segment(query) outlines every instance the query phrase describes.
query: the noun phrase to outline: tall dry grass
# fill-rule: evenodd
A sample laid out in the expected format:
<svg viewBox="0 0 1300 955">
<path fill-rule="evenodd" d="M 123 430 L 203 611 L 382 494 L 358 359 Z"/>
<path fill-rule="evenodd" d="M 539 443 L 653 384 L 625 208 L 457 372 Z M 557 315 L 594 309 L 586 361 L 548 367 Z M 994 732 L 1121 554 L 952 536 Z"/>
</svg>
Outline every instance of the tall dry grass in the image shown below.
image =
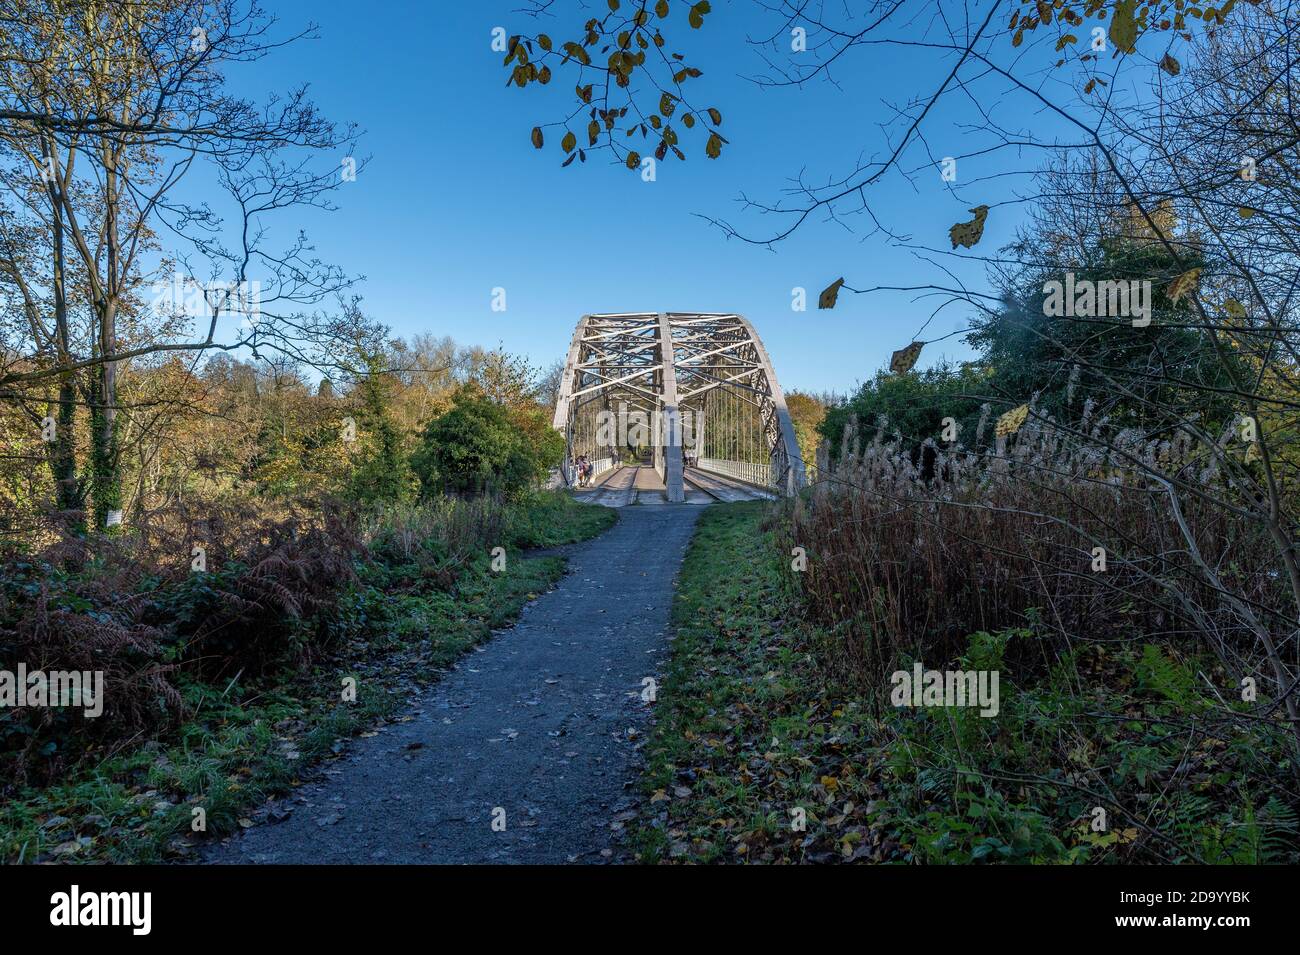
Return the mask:
<svg viewBox="0 0 1300 955">
<path fill-rule="evenodd" d="M 1234 601 L 1245 601 L 1283 639 L 1288 632 L 1287 599 L 1272 544 L 1263 525 L 1221 504 L 1236 492 L 1213 465 L 1217 457 L 1188 437 L 1147 441 L 1136 432 L 1091 421 L 1087 405 L 1082 420 L 1068 429 L 1032 416 L 1015 435 L 999 437 L 981 450 L 926 442 L 910 451 L 887 437 L 887 422 L 865 438 L 848 429 L 834 464 L 823 448 L 820 479 L 807 499 L 791 502 L 786 525 L 790 546 L 804 546 L 810 559 L 800 581 L 810 612 L 835 635 L 838 661 L 846 673 L 874 685 L 905 656 L 937 665 L 961 655 L 969 633 L 1032 625 L 1051 647 L 1078 641 L 1171 640 L 1216 654 L 1233 673 L 1263 675 L 1259 640 Z M 1161 477 L 1202 485 L 1207 494 L 1181 493 L 1175 506 Z M 1105 548 L 1105 571 L 1094 570 L 1096 547 Z M 981 447 L 989 423 L 987 411 L 974 444 Z M 1185 523 L 1195 547 L 1182 535 Z M 1202 560 L 1216 572 L 1207 577 Z"/>
<path fill-rule="evenodd" d="M 361 539 L 371 553 L 388 555 L 403 561 L 414 561 L 430 553 L 464 560 L 502 542 L 506 509 L 500 500 L 485 496 L 467 497 L 444 496 L 425 502 L 386 505 L 368 514 L 361 527 Z"/>
</svg>

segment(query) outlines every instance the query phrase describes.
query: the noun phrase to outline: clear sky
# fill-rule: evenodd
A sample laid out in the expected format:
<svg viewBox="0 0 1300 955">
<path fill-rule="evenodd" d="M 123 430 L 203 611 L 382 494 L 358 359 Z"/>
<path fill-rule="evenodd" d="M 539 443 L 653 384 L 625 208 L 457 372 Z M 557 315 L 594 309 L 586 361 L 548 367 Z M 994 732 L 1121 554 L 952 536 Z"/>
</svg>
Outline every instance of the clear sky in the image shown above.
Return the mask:
<svg viewBox="0 0 1300 955">
<path fill-rule="evenodd" d="M 879 125 L 892 116 L 885 102 L 900 104 L 930 87 L 938 70 L 916 49 L 875 48 L 838 75 L 839 86 L 819 82 L 802 89 L 762 89 L 749 80 L 763 65 L 745 37 L 772 24 L 756 20 L 750 0 L 717 1 L 702 31 L 690 31 L 679 21 L 668 42 L 706 71 L 691 93 L 696 106 L 717 105 L 730 143 L 719 160 L 705 160 L 702 136 L 682 131 L 690 162 L 660 162 L 656 182 L 646 182 L 602 154 L 562 170 L 556 134 L 540 152 L 528 143 L 531 126 L 561 118 L 570 106 L 573 81 L 507 89 L 501 54 L 490 49 L 492 27 L 527 33 L 538 28 L 514 0 L 464 3 L 332 0 L 269 0 L 285 29 L 316 21 L 321 37 L 283 50 L 241 77 L 236 87 L 251 94 L 310 81 L 312 97 L 329 118 L 360 124 L 371 165 L 337 194 L 338 213 L 298 217 L 325 259 L 367 277 L 361 289 L 367 311 L 403 336 L 426 332 L 526 354 L 541 367 L 563 358 L 574 326 L 582 312 L 684 310 L 740 312 L 756 324 L 786 389 L 847 391 L 888 363 L 891 352 L 909 343 L 935 306 L 910 294 L 843 295 L 834 311 L 817 311 L 818 292 L 841 274 L 855 287 L 946 282 L 939 270 L 910 251 L 835 223 L 814 220 L 774 250 L 730 240 L 700 216 L 721 217 L 761 233 L 767 224 L 741 214 L 739 195 L 774 200 L 801 169 L 813 181 L 847 172 L 859 157 L 879 155 L 887 144 Z M 964 160 L 955 194 L 934 168 L 918 176 L 915 187 L 896 176 L 872 198 L 882 217 L 926 245 L 946 247 L 948 226 L 969 218 L 968 208 L 1007 197 L 1013 183 L 969 181 L 996 173 L 1006 157 Z M 944 106 L 928 122 L 929 145 L 937 157 L 965 150 L 961 127 L 973 118 Z M 991 215 L 981 249 L 995 248 L 1011 237 L 1019 213 L 1010 205 Z M 964 326 L 966 313 L 954 307 L 925 330 L 929 340 Z M 920 365 L 969 354 L 956 337 L 927 350 Z M 808 311 L 791 310 L 791 289 L 807 288 Z M 490 310 L 493 287 L 506 289 L 507 311 Z M 981 267 L 957 260 L 957 267 L 979 287 Z M 572 31 L 568 16 L 540 28 L 558 34 Z"/>
</svg>

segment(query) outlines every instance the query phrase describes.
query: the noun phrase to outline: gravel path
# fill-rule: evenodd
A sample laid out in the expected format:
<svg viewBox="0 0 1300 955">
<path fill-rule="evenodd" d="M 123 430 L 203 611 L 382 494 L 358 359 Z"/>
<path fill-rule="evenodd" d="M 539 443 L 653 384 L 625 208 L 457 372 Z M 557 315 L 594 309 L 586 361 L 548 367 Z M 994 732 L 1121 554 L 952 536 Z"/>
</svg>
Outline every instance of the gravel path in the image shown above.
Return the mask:
<svg viewBox="0 0 1300 955">
<path fill-rule="evenodd" d="M 594 540 L 562 549 L 569 559 L 568 575 L 525 609 L 517 624 L 467 656 L 420 701 L 409 722 L 386 724 L 376 737 L 355 739 L 322 778 L 299 789 L 283 803 L 289 818 L 256 826 L 202 853 L 208 863 L 549 863 L 618 861 L 617 831 L 630 814 L 639 751 L 650 709 L 641 699 L 642 679 L 658 674 L 668 648 L 668 622 L 676 574 L 701 508 L 676 505 L 623 507 L 618 524 Z M 493 830 L 494 809 L 504 810 L 504 831 Z"/>
</svg>

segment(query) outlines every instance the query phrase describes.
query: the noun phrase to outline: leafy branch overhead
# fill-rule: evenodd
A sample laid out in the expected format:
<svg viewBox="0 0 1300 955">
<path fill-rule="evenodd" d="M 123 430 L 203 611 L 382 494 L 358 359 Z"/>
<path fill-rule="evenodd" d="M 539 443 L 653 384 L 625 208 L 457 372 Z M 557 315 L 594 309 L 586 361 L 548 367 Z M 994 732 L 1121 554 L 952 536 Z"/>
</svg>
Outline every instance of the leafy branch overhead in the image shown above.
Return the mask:
<svg viewBox="0 0 1300 955">
<path fill-rule="evenodd" d="M 1067 0 L 1020 0 L 1010 18 L 1008 30 L 1012 31 L 1012 46 L 1020 47 L 1026 33 L 1056 23 L 1061 33 L 1056 45 L 1058 51 L 1081 41 L 1079 36 L 1065 31 L 1070 27 L 1083 27 L 1089 20 L 1104 23 L 1106 39 L 1120 52 L 1135 53 L 1138 37 L 1149 31 L 1175 31 L 1190 41 L 1189 28 L 1198 21 L 1212 28 L 1223 24 L 1238 0 L 1227 0 L 1219 6 L 1198 4 L 1187 0 L 1084 0 L 1078 3 Z M 1167 72 L 1177 74 L 1178 62 L 1166 53 L 1166 61 L 1160 64 Z M 1080 59 L 1093 59 L 1094 53 L 1085 53 Z"/>
<path fill-rule="evenodd" d="M 687 99 L 684 85 L 702 75 L 702 70 L 688 64 L 683 53 L 669 53 L 660 26 L 676 14 L 683 14 L 691 29 L 700 29 L 711 10 L 708 0 L 688 4 L 679 0 L 647 0 L 625 5 L 619 0 L 606 0 L 609 11 L 603 17 L 590 17 L 570 39 L 558 40 L 545 33 L 510 36 L 503 65 L 511 71 L 507 83 L 521 89 L 533 84 L 547 85 L 565 71 L 573 81 L 574 107 L 564 118 L 532 127 L 530 140 L 536 149 L 545 148 L 547 126 L 562 127 L 558 142 L 565 155 L 562 165 L 586 161 L 589 150 L 609 149 L 618 161 L 634 170 L 641 166 L 643 153 L 662 161 L 670 152 L 681 160 L 687 159 L 677 127 L 705 134 L 704 155 L 717 159 L 728 140 L 718 131 L 724 117 L 716 107 L 695 108 Z"/>
</svg>

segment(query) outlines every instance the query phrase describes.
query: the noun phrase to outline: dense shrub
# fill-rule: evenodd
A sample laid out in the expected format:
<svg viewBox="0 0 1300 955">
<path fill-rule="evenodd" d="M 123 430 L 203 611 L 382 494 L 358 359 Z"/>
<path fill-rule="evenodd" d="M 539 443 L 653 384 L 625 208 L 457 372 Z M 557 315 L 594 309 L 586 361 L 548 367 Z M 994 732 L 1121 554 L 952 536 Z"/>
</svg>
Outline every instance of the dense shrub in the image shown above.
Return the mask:
<svg viewBox="0 0 1300 955">
<path fill-rule="evenodd" d="M 932 368 L 900 375 L 882 371 L 862 386 L 849 401 L 828 409 L 819 427 L 820 435 L 831 443 L 832 458 L 838 453 L 840 439 L 849 425 L 859 432 L 874 429 L 883 418 L 889 435 L 917 460 L 921 436 L 941 434 L 943 418 L 951 416 L 962 426 L 974 425 L 979 415 L 980 400 L 972 396 L 982 393 L 985 387 L 984 376 L 970 366 L 957 367 L 941 364 Z"/>
<path fill-rule="evenodd" d="M 1003 276 L 1001 308 L 976 313 L 966 342 L 979 353 L 982 385 L 973 395 L 1035 397 L 1041 412 L 1066 420 L 1075 393 L 1109 397 L 1105 413 L 1130 426 L 1167 427 L 1181 418 L 1198 420 L 1216 429 L 1240 410 L 1239 399 L 1232 395 L 1233 382 L 1250 379 L 1250 363 L 1233 349 L 1223 350 L 1199 328 L 1189 302 L 1171 302 L 1163 282 L 1152 283 L 1150 325 L 1134 328 L 1130 322 L 1045 315 L 1046 282 L 1065 282 L 1067 270 L 1075 283 L 1141 280 L 1202 267 L 1207 281 L 1211 271 L 1197 253 L 1195 240 L 1182 247 L 1177 260 L 1158 244 L 1123 235 L 1109 235 L 1086 245 L 1078 260 L 1037 268 L 1023 266 Z M 1015 247 L 1022 263 L 1035 261 L 1034 238 L 1024 236 Z"/>
<path fill-rule="evenodd" d="M 491 400 L 477 386 L 465 386 L 455 394 L 450 410 L 429 422 L 411 461 L 428 497 L 447 491 L 458 493 L 495 492 L 516 498 L 538 482 L 563 458 L 564 438 L 551 428 L 541 408 L 526 403 L 513 407 Z"/>
</svg>

